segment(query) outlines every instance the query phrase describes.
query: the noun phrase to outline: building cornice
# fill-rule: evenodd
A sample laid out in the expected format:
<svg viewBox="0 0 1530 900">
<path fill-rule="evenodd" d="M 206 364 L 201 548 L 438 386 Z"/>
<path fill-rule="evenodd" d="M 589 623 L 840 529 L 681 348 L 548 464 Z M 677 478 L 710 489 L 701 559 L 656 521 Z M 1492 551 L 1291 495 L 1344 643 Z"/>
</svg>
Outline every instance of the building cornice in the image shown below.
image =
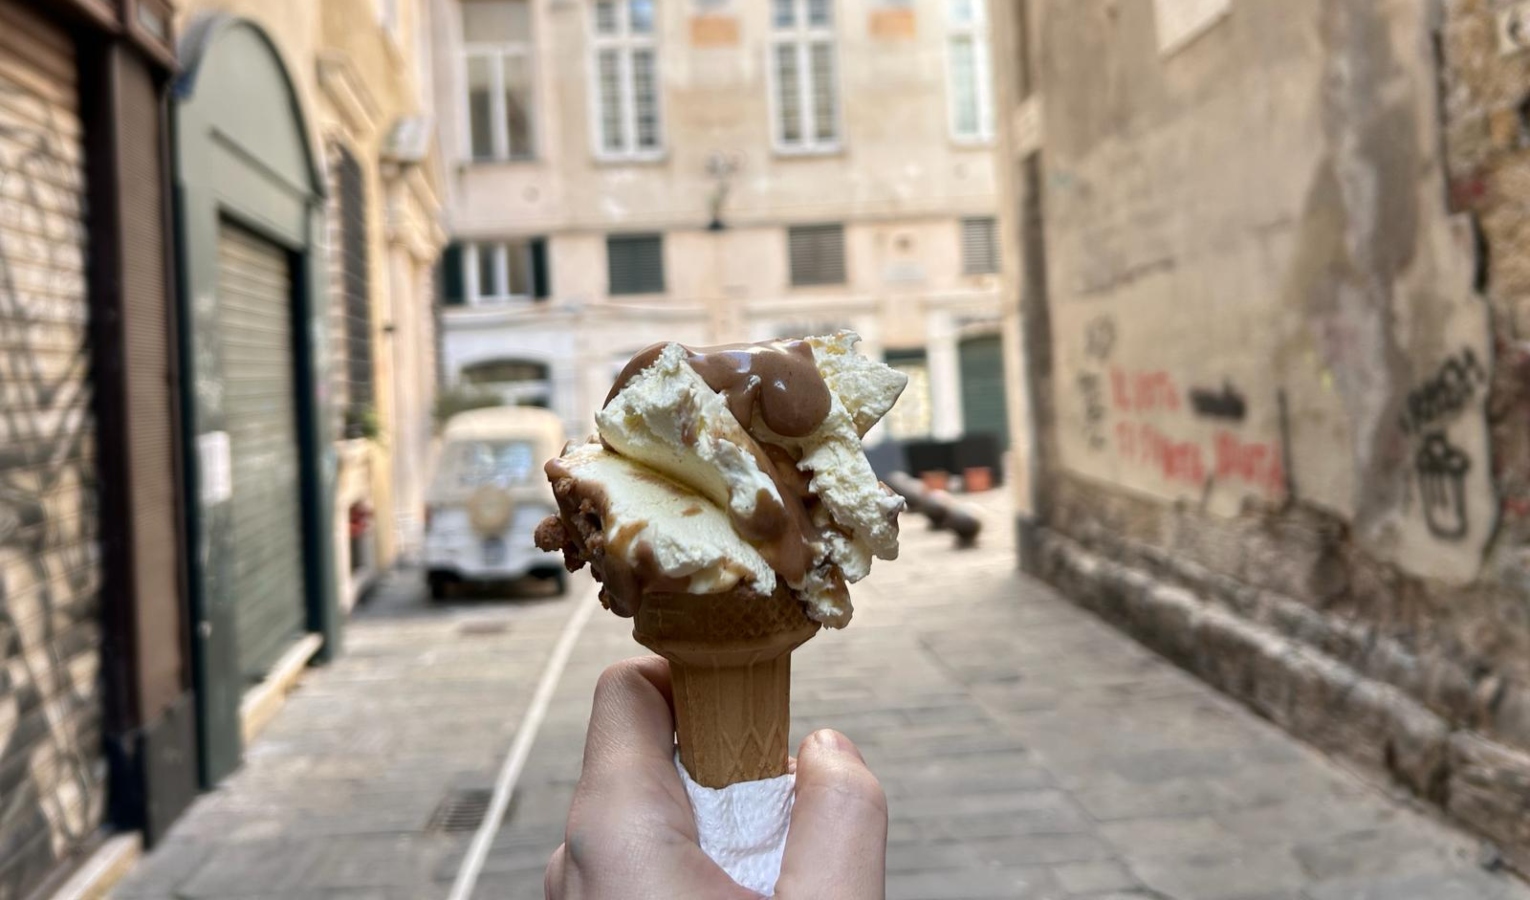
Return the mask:
<svg viewBox="0 0 1530 900">
<path fill-rule="evenodd" d="M 360 78 L 347 57 L 338 51 L 322 51 L 317 56 L 317 75 L 321 89 L 339 114 L 345 125 L 352 134 L 365 140 L 370 140 L 376 135 L 383 115 L 381 107 Z"/>
</svg>

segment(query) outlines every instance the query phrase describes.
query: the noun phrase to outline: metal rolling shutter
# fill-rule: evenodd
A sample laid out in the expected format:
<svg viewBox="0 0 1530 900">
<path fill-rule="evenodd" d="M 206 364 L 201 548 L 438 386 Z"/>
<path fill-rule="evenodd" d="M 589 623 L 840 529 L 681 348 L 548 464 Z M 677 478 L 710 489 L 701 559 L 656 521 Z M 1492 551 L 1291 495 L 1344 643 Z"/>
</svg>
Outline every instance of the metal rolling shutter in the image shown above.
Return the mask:
<svg viewBox="0 0 1530 900">
<path fill-rule="evenodd" d="M 961 343 L 959 352 L 963 419 L 965 434 L 989 434 L 997 438 L 1000 448 L 1009 446 L 1002 347 L 1001 337 L 995 335 L 970 339 Z"/>
<path fill-rule="evenodd" d="M 0 896 L 26 896 L 68 852 L 79 849 L 101 824 L 105 791 L 101 744 L 99 565 L 94 426 L 90 413 L 83 153 L 74 46 L 66 32 L 9 0 L 0 0 Z"/>
<path fill-rule="evenodd" d="M 251 681 L 259 680 L 304 627 L 304 590 L 292 317 L 292 280 L 286 251 L 237 226 L 223 224 L 219 236 L 219 325 L 224 356 L 225 413 L 232 458 L 232 530 L 236 631 L 241 672 Z"/>
</svg>

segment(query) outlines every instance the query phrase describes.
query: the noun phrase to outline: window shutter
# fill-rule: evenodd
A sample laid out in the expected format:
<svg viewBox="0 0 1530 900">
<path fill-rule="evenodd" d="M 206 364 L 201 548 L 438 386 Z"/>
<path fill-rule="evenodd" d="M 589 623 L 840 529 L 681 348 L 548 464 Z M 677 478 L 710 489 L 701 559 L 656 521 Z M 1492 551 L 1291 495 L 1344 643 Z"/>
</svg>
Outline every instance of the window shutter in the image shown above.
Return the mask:
<svg viewBox="0 0 1530 900">
<path fill-rule="evenodd" d="M 962 219 L 962 249 L 965 275 L 991 274 L 999 272 L 999 261 L 995 218 L 990 217 Z"/>
<path fill-rule="evenodd" d="M 532 296 L 536 299 L 545 299 L 550 297 L 550 274 L 548 266 L 547 245 L 546 239 L 539 238 L 530 241 L 530 249 L 532 284 Z"/>
<path fill-rule="evenodd" d="M 662 237 L 658 235 L 638 235 L 634 236 L 613 236 L 608 238 L 608 269 L 610 293 L 614 295 L 663 293 L 665 288 L 662 246 Z"/>
<path fill-rule="evenodd" d="M 451 306 L 466 304 L 466 291 L 463 268 L 464 261 L 462 244 L 453 242 L 444 249 L 440 264 L 442 297 L 445 304 Z"/>
<path fill-rule="evenodd" d="M 340 146 L 338 162 L 341 228 L 341 267 L 345 310 L 347 378 L 352 408 L 371 407 L 374 402 L 371 297 L 369 284 L 370 270 L 365 186 L 360 164 L 346 148 Z"/>
<path fill-rule="evenodd" d="M 792 285 L 797 286 L 832 285 L 846 283 L 846 272 L 843 225 L 830 225 L 798 226 L 789 229 L 788 238 Z"/>
</svg>

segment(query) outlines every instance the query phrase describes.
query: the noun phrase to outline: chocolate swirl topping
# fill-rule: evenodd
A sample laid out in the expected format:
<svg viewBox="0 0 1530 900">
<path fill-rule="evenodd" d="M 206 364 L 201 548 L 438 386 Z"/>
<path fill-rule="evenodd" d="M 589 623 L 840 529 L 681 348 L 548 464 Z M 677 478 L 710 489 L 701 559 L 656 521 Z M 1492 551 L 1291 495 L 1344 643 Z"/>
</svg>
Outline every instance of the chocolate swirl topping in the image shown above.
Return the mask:
<svg viewBox="0 0 1530 900">
<path fill-rule="evenodd" d="M 733 415 L 746 430 L 751 426 L 757 411 L 767 428 L 786 437 L 804 437 L 818 428 L 829 413 L 833 398 L 815 363 L 811 346 L 805 340 L 791 339 L 748 344 L 733 344 L 702 348 L 685 347 L 690 365 L 714 391 L 724 396 Z M 658 343 L 638 352 L 622 370 L 605 401 L 608 405 L 633 378 L 655 361 L 667 343 Z"/>
</svg>

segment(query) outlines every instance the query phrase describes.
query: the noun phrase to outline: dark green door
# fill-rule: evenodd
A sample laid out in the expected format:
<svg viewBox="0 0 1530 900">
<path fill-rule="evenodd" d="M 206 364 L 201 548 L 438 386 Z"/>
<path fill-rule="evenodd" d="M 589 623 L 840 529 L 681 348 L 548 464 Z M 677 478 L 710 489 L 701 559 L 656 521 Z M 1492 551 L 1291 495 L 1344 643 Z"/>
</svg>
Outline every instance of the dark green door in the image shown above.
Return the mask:
<svg viewBox="0 0 1530 900">
<path fill-rule="evenodd" d="M 219 233 L 219 309 L 224 368 L 224 401 L 232 471 L 231 528 L 233 606 L 239 670 L 247 681 L 258 681 L 305 627 L 305 607 L 295 377 L 295 345 L 292 330 L 293 288 L 288 255 L 284 249 L 244 229 L 225 223 Z"/>
<path fill-rule="evenodd" d="M 961 343 L 959 351 L 963 421 L 965 434 L 992 434 L 997 440 L 1001 451 L 1009 446 L 1002 340 L 998 335 L 971 338 Z"/>
</svg>

